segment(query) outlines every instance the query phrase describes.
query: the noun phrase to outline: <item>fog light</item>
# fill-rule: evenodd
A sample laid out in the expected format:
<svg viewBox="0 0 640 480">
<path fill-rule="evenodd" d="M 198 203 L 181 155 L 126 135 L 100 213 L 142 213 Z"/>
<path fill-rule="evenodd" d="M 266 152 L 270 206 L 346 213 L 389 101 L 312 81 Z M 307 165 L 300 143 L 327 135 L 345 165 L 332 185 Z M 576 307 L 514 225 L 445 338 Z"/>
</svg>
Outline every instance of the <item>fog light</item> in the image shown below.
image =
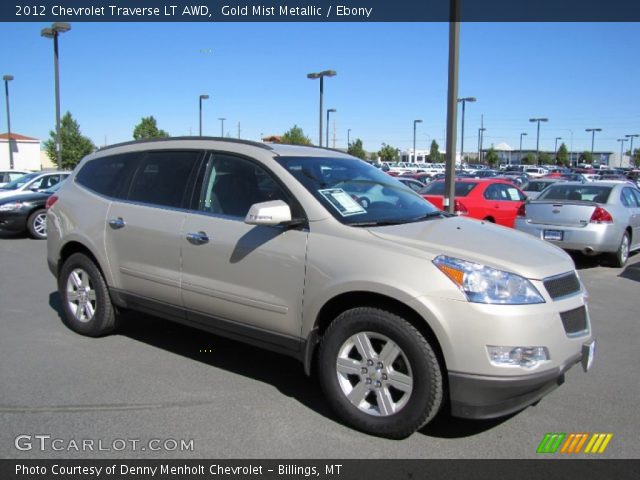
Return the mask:
<svg viewBox="0 0 640 480">
<path fill-rule="evenodd" d="M 545 347 L 537 346 L 536 347 L 512 346 L 487 346 L 489 356 L 491 363 L 497 366 L 504 366 L 513 365 L 528 368 L 534 367 L 543 361 L 550 360 L 549 350 Z"/>
</svg>

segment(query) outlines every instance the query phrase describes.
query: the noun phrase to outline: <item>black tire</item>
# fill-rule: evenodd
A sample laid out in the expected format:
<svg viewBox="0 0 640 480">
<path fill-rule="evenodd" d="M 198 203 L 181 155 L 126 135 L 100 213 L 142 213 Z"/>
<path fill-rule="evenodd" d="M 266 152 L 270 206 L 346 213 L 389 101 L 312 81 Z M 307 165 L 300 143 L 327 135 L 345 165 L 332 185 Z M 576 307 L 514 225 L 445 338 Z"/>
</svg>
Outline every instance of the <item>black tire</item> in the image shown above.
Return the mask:
<svg viewBox="0 0 640 480">
<path fill-rule="evenodd" d="M 46 209 L 38 209 L 31 214 L 28 218 L 27 223 L 27 228 L 31 236 L 35 239 L 47 239 L 46 220 Z"/>
<path fill-rule="evenodd" d="M 628 232 L 625 232 L 622 238 L 618 249 L 615 253 L 610 256 L 610 261 L 613 267 L 619 268 L 624 267 L 627 262 L 629 256 L 630 250 L 630 240 Z"/>
<path fill-rule="evenodd" d="M 109 334 L 116 328 L 116 316 L 106 283 L 101 272 L 92 259 L 82 253 L 75 253 L 66 260 L 61 268 L 58 280 L 58 288 L 64 314 L 64 323 L 70 328 L 76 332 L 86 336 L 97 337 Z"/>
<path fill-rule="evenodd" d="M 335 319 L 325 332 L 319 351 L 318 364 L 319 379 L 327 400 L 335 412 L 345 423 L 364 432 L 388 438 L 399 439 L 407 437 L 428 423 L 438 413 L 443 401 L 443 383 L 441 370 L 435 352 L 427 340 L 409 322 L 394 314 L 377 308 L 359 307 L 344 312 Z M 375 353 L 373 366 L 368 370 L 372 363 L 359 354 L 359 347 L 350 343 L 364 335 L 370 339 L 369 344 Z M 386 365 L 381 362 L 387 355 L 382 355 L 385 345 L 398 347 L 399 354 L 388 357 L 391 361 Z M 399 391 L 392 383 L 399 378 L 409 379 L 412 383 L 405 382 Z M 350 363 L 345 367 L 341 365 L 339 373 L 338 360 Z M 386 398 L 387 407 L 380 405 L 379 398 Z M 357 407 L 347 396 L 352 395 L 357 402 Z M 344 373 L 353 367 L 354 372 Z"/>
</svg>

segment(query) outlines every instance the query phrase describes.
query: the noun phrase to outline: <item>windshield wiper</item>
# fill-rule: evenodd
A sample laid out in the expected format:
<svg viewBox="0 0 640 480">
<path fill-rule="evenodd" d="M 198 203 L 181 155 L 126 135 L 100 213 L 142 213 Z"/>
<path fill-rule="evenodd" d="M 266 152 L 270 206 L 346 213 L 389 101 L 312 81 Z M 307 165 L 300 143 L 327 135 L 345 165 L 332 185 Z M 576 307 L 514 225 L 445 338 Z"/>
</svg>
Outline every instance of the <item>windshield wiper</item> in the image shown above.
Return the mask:
<svg viewBox="0 0 640 480">
<path fill-rule="evenodd" d="M 386 220 L 366 222 L 349 223 L 350 226 L 362 227 L 385 226 L 413 223 L 420 221 L 432 219 L 437 218 L 446 218 L 456 216 L 443 211 L 437 210 L 418 217 L 408 218 L 410 219 Z"/>
</svg>

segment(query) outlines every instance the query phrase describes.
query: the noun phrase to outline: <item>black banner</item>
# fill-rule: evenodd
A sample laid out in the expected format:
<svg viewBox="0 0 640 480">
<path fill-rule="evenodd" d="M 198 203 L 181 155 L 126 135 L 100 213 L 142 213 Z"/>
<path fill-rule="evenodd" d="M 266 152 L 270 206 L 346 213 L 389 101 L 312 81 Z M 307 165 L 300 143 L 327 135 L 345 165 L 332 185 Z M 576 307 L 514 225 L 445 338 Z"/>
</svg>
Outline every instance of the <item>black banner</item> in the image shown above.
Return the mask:
<svg viewBox="0 0 640 480">
<path fill-rule="evenodd" d="M 452 2 L 456 2 L 459 21 L 466 22 L 561 22 L 640 21 L 640 2 L 633 0 L 395 0 L 264 0 L 235 0 L 231 2 L 207 0 L 34 0 L 1 1 L 0 10 L 0 21 L 7 22 L 226 22 L 439 22 L 452 20 Z"/>
<path fill-rule="evenodd" d="M 0 460 L 0 479 L 5 480 L 22 479 L 61 480 L 94 479 L 114 479 L 197 480 L 227 478 L 253 478 L 262 480 L 301 479 L 311 477 L 346 480 L 371 480 L 422 479 L 472 480 L 511 478 L 522 480 L 541 480 L 564 479 L 591 480 L 614 479 L 618 480 L 635 479 L 640 468 L 640 460 L 407 460 L 113 460 Z"/>
</svg>

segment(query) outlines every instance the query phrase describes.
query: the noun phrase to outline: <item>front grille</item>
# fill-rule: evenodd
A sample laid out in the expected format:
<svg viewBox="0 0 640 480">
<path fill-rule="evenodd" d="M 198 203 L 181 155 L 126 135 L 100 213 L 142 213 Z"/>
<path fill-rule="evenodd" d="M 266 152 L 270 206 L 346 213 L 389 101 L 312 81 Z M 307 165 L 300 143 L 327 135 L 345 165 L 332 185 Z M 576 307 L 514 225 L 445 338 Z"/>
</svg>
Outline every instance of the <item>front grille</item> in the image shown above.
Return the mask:
<svg viewBox="0 0 640 480">
<path fill-rule="evenodd" d="M 556 299 L 568 296 L 580 292 L 581 288 L 579 280 L 575 272 L 568 272 L 570 273 L 563 274 L 559 276 L 551 277 L 542 281 L 551 298 L 555 300 Z"/>
<path fill-rule="evenodd" d="M 580 307 L 569 311 L 564 312 L 560 314 L 565 331 L 569 335 L 587 331 L 587 314 L 585 306 Z"/>
</svg>

